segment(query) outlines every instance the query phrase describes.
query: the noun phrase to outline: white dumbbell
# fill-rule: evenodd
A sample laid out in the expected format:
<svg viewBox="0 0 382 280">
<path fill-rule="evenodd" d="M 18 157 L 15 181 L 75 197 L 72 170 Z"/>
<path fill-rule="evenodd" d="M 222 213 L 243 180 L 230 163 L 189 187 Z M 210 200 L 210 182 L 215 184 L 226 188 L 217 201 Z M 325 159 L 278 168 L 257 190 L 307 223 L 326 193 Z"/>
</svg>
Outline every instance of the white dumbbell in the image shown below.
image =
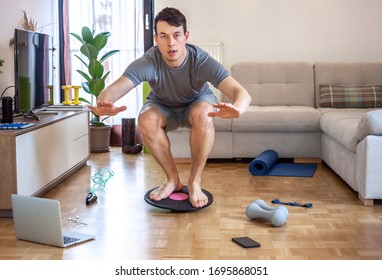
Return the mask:
<svg viewBox="0 0 382 280">
<path fill-rule="evenodd" d="M 270 207 L 272 206 L 267 205 L 263 200 L 259 199 L 257 199 L 257 200 L 253 202 L 256 203 L 262 208 L 265 210 L 269 211 L 273 211 L 277 209 L 282 209 L 282 212 L 283 210 L 288 217 L 289 212 L 287 208 L 284 206 Z"/>
<path fill-rule="evenodd" d="M 271 222 L 274 226 L 278 227 L 283 225 L 286 221 L 289 213 L 287 208 L 283 206 L 279 206 L 275 208 L 268 206 L 264 201 L 260 200 L 255 200 L 257 201 L 250 203 L 246 209 L 246 214 L 249 219 L 265 219 Z"/>
</svg>

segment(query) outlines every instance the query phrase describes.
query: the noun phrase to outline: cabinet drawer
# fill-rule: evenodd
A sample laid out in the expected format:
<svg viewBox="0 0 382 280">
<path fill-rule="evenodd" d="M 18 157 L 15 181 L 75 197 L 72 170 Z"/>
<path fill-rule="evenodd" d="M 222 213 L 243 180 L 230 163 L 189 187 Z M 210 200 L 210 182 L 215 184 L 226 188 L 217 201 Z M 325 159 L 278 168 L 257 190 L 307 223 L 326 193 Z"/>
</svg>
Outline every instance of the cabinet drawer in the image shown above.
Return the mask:
<svg viewBox="0 0 382 280">
<path fill-rule="evenodd" d="M 86 114 L 81 114 L 55 123 L 16 137 L 16 163 L 17 193 L 25 195 L 32 195 L 64 173 L 89 155 L 88 123 Z"/>
</svg>

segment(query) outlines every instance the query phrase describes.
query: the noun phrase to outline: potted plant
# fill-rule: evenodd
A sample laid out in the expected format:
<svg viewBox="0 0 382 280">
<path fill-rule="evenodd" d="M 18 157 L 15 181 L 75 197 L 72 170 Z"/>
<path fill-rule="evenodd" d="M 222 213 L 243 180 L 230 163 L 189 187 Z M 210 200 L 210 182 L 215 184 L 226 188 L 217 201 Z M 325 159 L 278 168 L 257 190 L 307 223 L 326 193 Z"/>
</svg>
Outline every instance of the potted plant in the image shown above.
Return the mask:
<svg viewBox="0 0 382 280">
<path fill-rule="evenodd" d="M 90 28 L 85 26 L 82 30 L 81 36 L 74 33 L 69 33 L 82 43 L 80 49 L 81 53 L 86 59 L 79 56 L 75 55 L 84 65 L 88 71 L 76 70 L 85 80 L 82 84 L 82 88 L 91 96 L 90 100 L 82 97 L 79 99 L 86 103 L 94 105 L 98 96 L 105 87 L 105 81 L 110 72 L 110 71 L 104 73 L 104 68 L 103 63 L 110 57 L 120 51 L 118 50 L 113 50 L 103 53 L 100 51 L 106 46 L 108 39 L 111 34 L 110 32 L 101 32 L 95 35 L 95 30 L 91 31 Z M 102 118 L 92 112 L 92 117 L 90 123 L 91 152 L 104 152 L 110 150 L 110 139 L 111 125 L 109 125 L 104 122 L 108 117 Z"/>
<path fill-rule="evenodd" d="M 1 67 L 2 67 L 5 61 L 4 59 L 0 59 L 0 67 Z M 2 73 L 2 72 L 1 68 L 0 68 L 0 73 Z"/>
</svg>

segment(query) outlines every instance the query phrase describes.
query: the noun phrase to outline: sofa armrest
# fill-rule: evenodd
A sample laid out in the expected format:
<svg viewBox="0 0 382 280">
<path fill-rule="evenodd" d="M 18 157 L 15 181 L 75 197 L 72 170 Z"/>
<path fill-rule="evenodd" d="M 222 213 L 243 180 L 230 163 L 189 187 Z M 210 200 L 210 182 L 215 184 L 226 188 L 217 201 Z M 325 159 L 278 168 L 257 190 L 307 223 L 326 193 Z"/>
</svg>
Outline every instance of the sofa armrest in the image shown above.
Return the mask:
<svg viewBox="0 0 382 280">
<path fill-rule="evenodd" d="M 370 111 L 364 114 L 361 119 L 358 125 L 356 133 L 356 136 L 359 141 L 361 141 L 366 137 L 369 135 L 382 135 L 382 110 L 373 110 L 375 111 Z"/>
</svg>

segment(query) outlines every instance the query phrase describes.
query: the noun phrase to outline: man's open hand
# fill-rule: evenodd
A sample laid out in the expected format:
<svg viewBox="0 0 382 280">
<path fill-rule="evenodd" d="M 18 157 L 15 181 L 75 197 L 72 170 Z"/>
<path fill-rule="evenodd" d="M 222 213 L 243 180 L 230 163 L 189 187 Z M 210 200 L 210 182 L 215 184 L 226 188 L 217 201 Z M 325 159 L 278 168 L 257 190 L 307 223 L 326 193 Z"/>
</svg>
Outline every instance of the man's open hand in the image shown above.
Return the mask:
<svg viewBox="0 0 382 280">
<path fill-rule="evenodd" d="M 239 109 L 232 104 L 230 103 L 220 102 L 212 105 L 219 110 L 212 112 L 208 112 L 208 116 L 213 117 L 219 117 L 228 119 L 231 118 L 237 118 L 240 116 L 240 112 Z"/>
<path fill-rule="evenodd" d="M 93 111 L 96 115 L 103 116 L 113 116 L 121 112 L 126 110 L 127 108 L 126 106 L 116 107 L 113 102 L 109 101 L 97 100 L 97 106 L 95 106 L 89 105 L 88 108 Z"/>
</svg>

